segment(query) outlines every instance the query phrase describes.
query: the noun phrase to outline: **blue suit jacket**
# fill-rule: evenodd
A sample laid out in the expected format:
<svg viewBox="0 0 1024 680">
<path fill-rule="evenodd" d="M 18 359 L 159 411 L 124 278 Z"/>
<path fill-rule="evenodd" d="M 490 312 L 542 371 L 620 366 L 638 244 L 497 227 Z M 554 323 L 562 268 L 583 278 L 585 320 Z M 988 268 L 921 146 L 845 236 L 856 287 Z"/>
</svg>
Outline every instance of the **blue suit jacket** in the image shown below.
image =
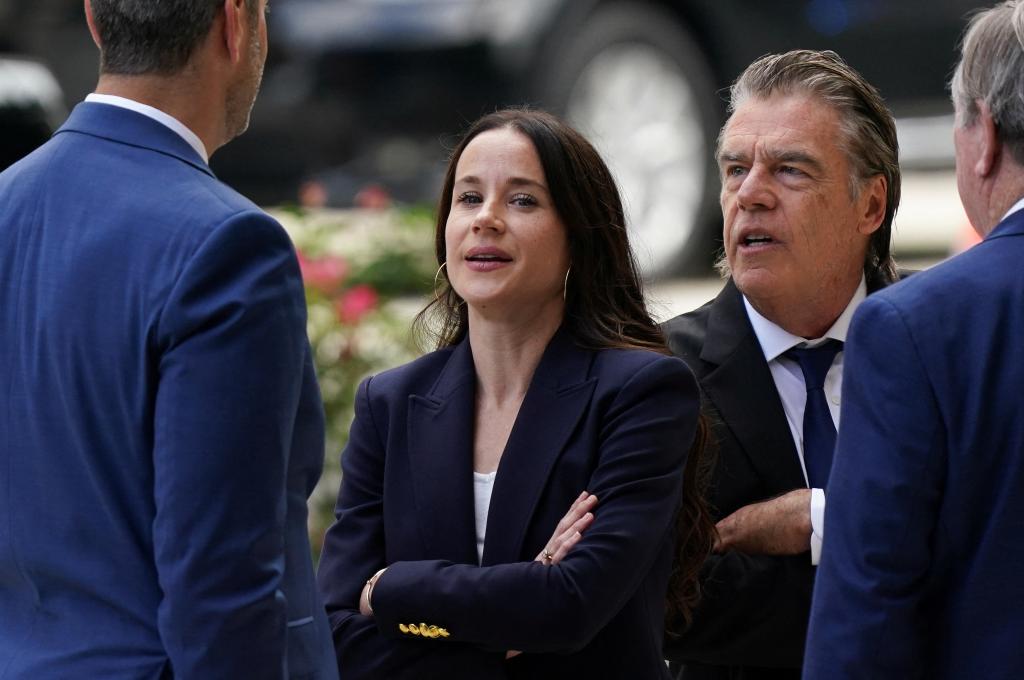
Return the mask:
<svg viewBox="0 0 1024 680">
<path fill-rule="evenodd" d="M 814 594 L 804 678 L 846 678 L 1021 678 L 1024 674 L 1024 492 L 1024 213 L 1015 213 L 972 250 L 868 298 L 857 311 L 846 346 L 842 414 L 837 453 L 830 481 L 824 548 Z"/>
<path fill-rule="evenodd" d="M 694 435 L 699 403 L 696 381 L 681 360 L 641 350 L 580 350 L 562 330 L 551 341 L 537 369 L 500 462 L 491 499 L 482 564 L 478 565 L 474 524 L 472 453 L 476 377 L 468 341 L 367 380 L 359 389 L 349 444 L 342 455 L 343 479 L 335 525 L 328 531 L 318 581 L 326 600 L 343 678 L 667 678 L 661 646 L 666 585 L 672 563 L 675 525 L 686 453 Z M 534 561 L 571 503 L 585 489 L 599 496 L 595 521 L 560 565 L 549 567 Z M 387 565 L 373 592 L 374 619 L 358 614 L 358 596 L 367 577 Z M 426 638 L 401 632 L 400 624 L 430 624 L 446 629 L 448 637 Z M 526 652 L 506 663 L 503 656 L 509 648 Z"/>
<path fill-rule="evenodd" d="M 89 103 L 78 106 L 62 129 L 42 148 L 0 176 L 0 568 L 0 678 L 334 678 L 326 618 L 317 602 L 306 531 L 306 501 L 322 466 L 322 413 L 306 335 L 303 290 L 293 250 L 281 226 L 220 182 L 181 138 L 153 120 L 121 108 Z"/>
</svg>

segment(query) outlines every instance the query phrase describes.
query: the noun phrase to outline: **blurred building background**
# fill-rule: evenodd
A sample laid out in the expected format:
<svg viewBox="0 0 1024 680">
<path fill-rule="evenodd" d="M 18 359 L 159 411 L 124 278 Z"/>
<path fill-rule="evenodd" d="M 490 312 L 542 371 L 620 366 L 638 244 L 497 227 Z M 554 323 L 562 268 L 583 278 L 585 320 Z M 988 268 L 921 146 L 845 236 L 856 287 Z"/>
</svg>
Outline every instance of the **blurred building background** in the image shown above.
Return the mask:
<svg viewBox="0 0 1024 680">
<path fill-rule="evenodd" d="M 725 114 L 724 89 L 747 64 L 764 53 L 800 47 L 835 49 L 879 88 L 899 119 L 903 163 L 909 182 L 896 230 L 908 248 L 943 248 L 962 225 L 952 179 L 951 109 L 945 89 L 955 58 L 957 40 L 975 0 L 439 0 L 272 0 L 269 18 L 270 56 L 250 132 L 215 155 L 212 165 L 220 177 L 265 206 L 289 203 L 337 207 L 434 202 L 446 153 L 469 121 L 500 106 L 531 104 L 566 115 L 595 142 L 608 159 L 624 191 L 639 257 L 650 274 L 662 276 L 708 272 L 720 228 L 713 144 Z M 95 85 L 97 55 L 85 25 L 81 0 L 0 0 L 0 161 L 7 164 L 46 137 L 40 129 L 51 126 Z M 4 75 L 18 64 L 19 78 Z M 55 80 L 65 96 L 55 97 Z M 25 86 L 33 77 L 43 85 Z"/>
</svg>

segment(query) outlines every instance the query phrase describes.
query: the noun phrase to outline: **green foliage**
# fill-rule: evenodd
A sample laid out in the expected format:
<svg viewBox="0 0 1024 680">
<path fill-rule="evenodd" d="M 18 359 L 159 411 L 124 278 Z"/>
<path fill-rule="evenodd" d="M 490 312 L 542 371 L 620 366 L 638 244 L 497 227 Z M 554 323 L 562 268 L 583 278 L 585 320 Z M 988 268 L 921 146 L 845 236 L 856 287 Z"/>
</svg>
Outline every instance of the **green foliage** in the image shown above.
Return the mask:
<svg viewBox="0 0 1024 680">
<path fill-rule="evenodd" d="M 355 393 L 362 378 L 409 361 L 419 354 L 410 331 L 411 319 L 430 294 L 434 272 L 432 217 L 423 210 L 312 212 L 290 209 L 276 214 L 294 241 L 303 273 L 308 311 L 308 330 L 326 415 L 326 456 L 323 476 L 310 499 L 309 531 L 315 557 L 319 555 L 324 533 L 333 520 L 333 509 L 341 477 L 339 462 L 352 419 Z"/>
</svg>

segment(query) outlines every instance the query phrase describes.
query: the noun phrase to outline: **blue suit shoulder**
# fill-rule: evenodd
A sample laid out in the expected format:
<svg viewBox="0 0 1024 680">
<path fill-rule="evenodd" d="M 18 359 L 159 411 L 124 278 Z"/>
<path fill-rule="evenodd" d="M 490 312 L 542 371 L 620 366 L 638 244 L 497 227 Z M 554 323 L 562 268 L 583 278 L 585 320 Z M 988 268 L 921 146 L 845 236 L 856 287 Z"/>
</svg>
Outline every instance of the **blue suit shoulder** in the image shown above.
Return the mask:
<svg viewBox="0 0 1024 680">
<path fill-rule="evenodd" d="M 989 304 L 1024 284 L 1008 285 L 1010 279 L 1019 279 L 1016 273 L 1024 253 L 1024 234 L 1008 233 L 1006 238 L 990 238 L 962 253 L 923 271 L 918 272 L 868 297 L 858 311 L 858 316 L 866 316 L 885 306 L 893 308 L 905 322 L 927 319 L 937 324 L 948 324 L 955 318 L 969 317 L 985 312 Z"/>
</svg>

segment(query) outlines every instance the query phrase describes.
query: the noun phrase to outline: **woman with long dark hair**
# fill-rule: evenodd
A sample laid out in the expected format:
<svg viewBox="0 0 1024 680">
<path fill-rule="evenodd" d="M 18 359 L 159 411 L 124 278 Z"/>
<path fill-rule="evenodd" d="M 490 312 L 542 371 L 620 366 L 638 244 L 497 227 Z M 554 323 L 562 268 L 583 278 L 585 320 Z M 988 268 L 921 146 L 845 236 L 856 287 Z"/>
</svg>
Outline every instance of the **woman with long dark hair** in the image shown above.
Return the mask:
<svg viewBox="0 0 1024 680">
<path fill-rule="evenodd" d="M 668 589 L 669 618 L 688 618 L 696 587 L 696 572 L 710 545 L 712 528 L 697 490 L 699 455 L 687 456 L 698 428 L 699 392 L 693 377 L 683 362 L 668 355 L 660 331 L 645 309 L 640 278 L 629 246 L 620 196 L 606 165 L 584 137 L 553 116 L 537 111 L 506 109 L 477 120 L 452 154 L 440 198 L 435 247 L 439 266 L 435 299 L 419 317 L 418 326 L 436 331 L 437 350 L 409 364 L 366 380 L 359 388 L 349 443 L 342 456 L 343 478 L 334 524 L 327 534 L 318 580 L 327 603 L 342 677 L 549 678 L 668 678 L 661 651 Z M 689 537 L 677 546 L 677 532 Z"/>
</svg>

